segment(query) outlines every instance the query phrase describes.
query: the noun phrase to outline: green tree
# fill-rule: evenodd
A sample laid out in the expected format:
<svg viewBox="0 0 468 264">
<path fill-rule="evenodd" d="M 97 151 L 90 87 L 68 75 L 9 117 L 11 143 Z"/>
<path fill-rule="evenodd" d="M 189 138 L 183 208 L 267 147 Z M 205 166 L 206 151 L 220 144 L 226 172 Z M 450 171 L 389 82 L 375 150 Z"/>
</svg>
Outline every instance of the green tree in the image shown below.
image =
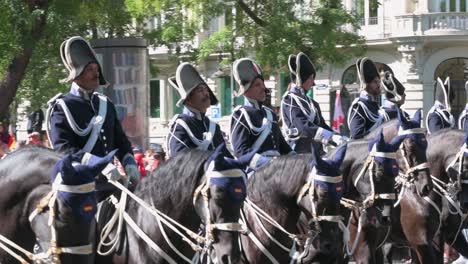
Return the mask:
<svg viewBox="0 0 468 264">
<path fill-rule="evenodd" d="M 0 9 L 3 13 L 0 17 L 0 79 L 0 117 L 8 113 L 8 107 L 16 96 L 22 100 L 27 100 L 31 102 L 31 108 L 36 109 L 42 106 L 56 93 L 66 91 L 67 87 L 58 83 L 58 80 L 65 78 L 66 74 L 59 55 L 60 44 L 68 37 L 78 35 L 89 38 L 97 38 L 104 35 L 111 37 L 129 34 L 138 34 L 137 30 L 132 27 L 132 18 L 126 7 L 124 0 L 100 0 L 96 1 L 68 0 L 0 0 Z"/>
<path fill-rule="evenodd" d="M 358 19 L 352 14 L 345 10 L 340 0 L 313 0 L 309 1 L 287 0 L 236 0 L 232 1 L 200 0 L 173 1 L 167 0 L 141 0 L 137 1 L 126 1 L 134 4 L 131 8 L 133 16 L 151 16 L 162 17 L 162 25 L 153 31 L 144 32 L 154 45 L 165 45 L 173 50 L 176 59 L 204 61 L 212 54 L 221 52 L 230 54 L 229 58 L 223 57 L 222 64 L 230 64 L 233 60 L 246 55 L 253 57 L 263 66 L 264 70 L 275 72 L 286 70 L 286 62 L 289 54 L 302 51 L 309 55 L 318 67 L 327 63 L 340 65 L 350 58 L 364 54 L 364 40 L 355 34 L 344 29 L 345 25 L 356 30 L 359 26 Z M 226 26 L 217 32 L 206 32 L 209 27 L 210 20 L 223 14 L 226 18 Z M 209 37 L 203 41 L 199 47 L 192 47 L 191 41 L 202 28 Z M 184 56 L 180 56 L 181 49 L 185 51 Z"/>
</svg>

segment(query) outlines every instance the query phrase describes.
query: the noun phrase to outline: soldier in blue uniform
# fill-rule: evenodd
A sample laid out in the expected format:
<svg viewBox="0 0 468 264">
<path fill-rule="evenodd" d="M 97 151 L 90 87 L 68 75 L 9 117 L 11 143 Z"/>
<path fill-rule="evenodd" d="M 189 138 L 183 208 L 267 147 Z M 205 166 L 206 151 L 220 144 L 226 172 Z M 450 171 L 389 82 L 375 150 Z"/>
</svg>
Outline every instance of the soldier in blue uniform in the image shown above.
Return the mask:
<svg viewBox="0 0 468 264">
<path fill-rule="evenodd" d="M 119 122 L 114 104 L 104 95 L 96 92 L 100 85 L 108 85 L 102 73 L 102 68 L 95 56 L 94 52 L 86 40 L 80 37 L 72 37 L 61 44 L 61 57 L 66 68 L 69 72 L 69 76 L 60 82 L 71 83 L 70 92 L 64 95 L 59 94 L 49 101 L 47 132 L 54 150 L 71 154 L 77 157 L 89 153 L 96 156 L 103 157 L 114 149 L 118 149 L 117 156 L 124 168 L 131 188 L 135 187 L 140 177 L 136 162 L 133 157 L 130 143 Z M 113 190 L 106 182 L 106 179 L 102 176 L 97 179 L 97 190 Z"/>
<path fill-rule="evenodd" d="M 92 229 L 97 203 L 116 191 L 115 187 L 107 182 L 107 178 L 114 180 L 119 180 L 121 175 L 113 164 L 104 165 L 113 160 L 115 154 L 122 164 L 126 174 L 125 183 L 131 191 L 139 182 L 140 176 L 137 166 L 132 154 L 131 145 L 124 132 L 118 119 L 114 104 L 104 95 L 96 92 L 100 85 L 108 85 L 102 73 L 102 68 L 88 42 L 82 38 L 75 36 L 63 42 L 60 49 L 62 61 L 69 72 L 68 77 L 61 81 L 71 84 L 69 93 L 63 95 L 59 94 L 49 101 L 49 107 L 46 115 L 47 121 L 47 133 L 54 150 L 68 154 L 64 160 L 68 160 L 70 167 L 79 168 L 72 163 L 95 166 L 100 157 L 106 157 L 102 167 L 106 166 L 106 172 L 99 173 L 100 169 L 95 169 L 87 171 L 80 169 L 74 172 L 69 168 L 61 175 L 53 174 L 53 186 L 65 186 L 69 189 L 65 192 L 57 188 L 56 212 L 54 218 L 58 247 L 68 247 L 73 260 L 66 263 L 90 263 L 93 259 L 92 242 L 86 245 L 80 244 L 69 245 L 60 243 L 63 239 L 73 233 L 88 234 Z M 76 188 L 85 184 L 92 184 L 86 193 L 81 189 L 77 192 Z M 35 253 L 48 251 L 37 243 L 34 249 Z M 79 253 L 78 246 L 84 251 L 89 250 L 87 254 Z M 75 212 L 71 217 L 70 212 Z"/>
<path fill-rule="evenodd" d="M 182 114 L 177 115 L 172 119 L 169 134 L 167 138 L 168 153 L 169 157 L 173 157 L 179 152 L 189 149 L 213 150 L 222 143 L 225 142 L 218 124 L 206 117 L 206 112 L 210 105 L 216 105 L 218 101 L 214 94 L 194 67 L 188 63 L 181 63 L 177 69 L 176 76 L 169 79 L 169 83 L 174 87 L 179 94 L 181 99 L 177 102 L 177 106 L 184 106 Z"/>
<path fill-rule="evenodd" d="M 468 80 L 465 84 L 465 92 L 467 100 L 467 102 L 464 109 L 460 115 L 458 121 L 458 128 L 465 131 L 465 133 L 468 133 L 468 111 Z"/>
<path fill-rule="evenodd" d="M 291 79 L 296 81 L 295 85 L 284 95 L 281 104 L 281 115 L 283 122 L 283 131 L 288 142 L 296 153 L 311 153 L 312 147 L 317 148 L 318 153 L 324 154 L 322 144 L 330 144 L 336 146 L 346 141 L 340 135 L 336 135 L 326 123 L 323 117 L 318 103 L 308 97 L 306 93 L 313 88 L 316 72 L 315 67 L 307 55 L 301 52 L 296 56 L 292 55 L 289 57 L 288 64 L 292 78 Z"/>
<path fill-rule="evenodd" d="M 434 133 L 442 129 L 447 128 L 452 128 L 455 126 L 455 122 L 454 118 L 451 113 L 450 103 L 453 99 L 453 95 L 450 90 L 450 79 L 448 76 L 444 82 L 439 78 L 437 78 L 436 85 L 435 97 L 435 101 L 433 107 L 429 111 L 426 118 L 426 125 L 429 134 Z"/>
<path fill-rule="evenodd" d="M 257 153 L 250 167 L 255 168 L 272 157 L 291 153 L 292 151 L 282 135 L 277 121 L 277 117 L 273 110 L 263 105 L 266 97 L 264 79 L 261 69 L 252 59 L 245 58 L 234 61 L 233 70 L 234 77 L 240 88 L 238 92 L 238 96 L 243 95 L 245 99 L 244 105 L 235 108 L 231 117 L 230 124 L 230 140 L 234 151 L 234 155 L 238 157 L 257 149 Z"/>
<path fill-rule="evenodd" d="M 348 123 L 350 131 L 350 139 L 356 139 L 362 138 L 365 136 L 377 127 L 383 122 L 383 110 L 379 111 L 379 96 L 381 93 L 381 83 L 380 76 L 373 62 L 367 58 L 363 58 L 356 61 L 357 74 L 360 81 L 360 88 L 361 90 L 359 98 L 356 98 L 353 102 L 348 113 Z"/>
<path fill-rule="evenodd" d="M 384 118 L 384 122 L 394 119 L 398 118 L 398 110 L 400 110 L 407 119 L 410 116 L 403 110 L 400 107 L 404 104 L 406 96 L 405 92 L 405 88 L 398 80 L 390 71 L 386 71 L 382 77 L 382 87 L 384 88 L 386 100 L 384 102 L 381 108 L 384 112 L 382 113 Z"/>
</svg>

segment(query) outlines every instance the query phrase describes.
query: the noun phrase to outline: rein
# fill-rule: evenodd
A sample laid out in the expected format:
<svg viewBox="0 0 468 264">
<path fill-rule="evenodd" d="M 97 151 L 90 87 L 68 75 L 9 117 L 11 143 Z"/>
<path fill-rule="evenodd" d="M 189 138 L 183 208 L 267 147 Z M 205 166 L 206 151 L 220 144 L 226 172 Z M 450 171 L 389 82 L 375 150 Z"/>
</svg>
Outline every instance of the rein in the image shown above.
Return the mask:
<svg viewBox="0 0 468 264">
<path fill-rule="evenodd" d="M 204 237 L 197 234 L 155 208 L 152 200 L 150 206 L 140 198 L 132 193 L 117 181 L 108 181 L 122 191 L 120 202 L 113 196 L 112 201 L 117 209 L 114 215 L 102 231 L 101 238 L 98 248 L 98 253 L 102 255 L 108 255 L 112 252 L 119 240 L 115 238 L 109 242 L 104 242 L 111 232 L 116 221 L 114 218 L 119 220 L 118 231 L 121 225 L 121 221 L 125 220 L 138 236 L 142 239 L 154 250 L 169 263 L 174 264 L 178 263 L 158 246 L 131 218 L 125 210 L 127 195 L 134 200 L 155 217 L 162 235 L 169 246 L 178 256 L 188 263 L 193 261 L 181 253 L 173 244 L 170 240 L 164 228 L 166 226 L 178 235 L 196 252 L 200 252 L 209 253 L 212 248 L 212 244 L 214 240 L 212 233 L 215 229 L 225 231 L 244 232 L 245 228 L 240 223 L 211 223 L 209 216 L 209 209 L 208 205 L 209 195 L 209 181 L 211 178 L 232 177 L 243 177 L 243 171 L 239 170 L 227 170 L 222 173 L 211 171 L 205 174 L 205 179 L 201 185 L 196 188 L 193 199 L 194 204 L 200 194 L 202 195 L 207 213 L 206 225 L 206 236 Z M 100 251 L 101 245 L 107 246 L 111 246 L 111 249 L 105 252 Z M 204 244 L 204 248 L 200 247 L 197 243 Z"/>
<path fill-rule="evenodd" d="M 392 159 L 396 159 L 396 152 L 380 152 L 376 151 L 376 146 L 374 145 L 362 168 L 359 173 L 354 182 L 354 185 L 357 189 L 357 185 L 360 179 L 363 178 L 366 172 L 369 171 L 369 178 L 371 187 L 371 191 L 364 200 L 363 202 L 354 201 L 354 200 L 345 198 L 341 198 L 341 203 L 343 206 L 352 210 L 358 210 L 360 211 L 358 222 L 357 233 L 354 239 L 350 250 L 349 243 L 346 243 L 346 252 L 349 257 L 353 255 L 359 241 L 366 218 L 366 209 L 370 208 L 374 204 L 375 200 L 395 200 L 396 198 L 395 193 L 375 193 L 374 174 L 372 169 L 376 162 L 375 159 L 376 157 Z M 382 242 L 379 247 L 385 242 L 390 232 L 390 227 L 386 236 Z M 348 222 L 347 230 L 349 230 L 349 226 L 351 222 L 351 217 Z"/>
<path fill-rule="evenodd" d="M 302 259 L 308 251 L 306 249 L 301 253 L 296 251 L 296 245 L 303 245 L 305 248 L 313 242 L 321 230 L 315 231 L 316 232 L 309 231 L 308 234 L 295 234 L 289 232 L 264 211 L 247 198 L 244 204 L 253 212 L 254 220 L 257 222 L 262 230 L 268 237 L 272 241 L 279 247 L 290 254 L 293 261 Z M 343 239 L 346 244 L 349 239 L 349 232 L 343 222 L 343 217 L 340 215 L 317 215 L 315 204 L 313 200 L 314 192 L 314 181 L 318 180 L 331 183 L 337 183 L 342 181 L 342 176 L 326 176 L 318 175 L 317 176 L 315 166 L 309 174 L 307 182 L 303 186 L 300 191 L 297 198 L 296 203 L 298 204 L 307 194 L 310 201 L 312 209 L 312 219 L 309 220 L 309 223 L 322 221 L 335 222 L 343 232 Z M 261 219 L 262 219 L 289 237 L 293 242 L 292 248 L 289 248 L 281 243 L 270 234 L 262 222 Z M 270 261 L 275 264 L 279 263 L 270 251 L 263 246 L 257 237 L 249 230 L 246 234 Z M 241 214 L 243 223 L 247 222 L 244 213 Z"/>
<path fill-rule="evenodd" d="M 425 170 L 429 170 L 429 165 L 427 161 L 418 165 L 411 167 L 407 158 L 406 155 L 407 154 L 404 148 L 404 144 L 402 144 L 399 149 L 403 158 L 406 169 L 403 173 L 401 169 L 399 174 L 396 178 L 396 182 L 401 185 L 401 189 L 399 193 L 398 198 L 394 205 L 394 207 L 398 206 L 405 193 L 407 189 L 411 188 L 414 184 L 417 179 L 416 174 L 420 171 Z M 412 128 L 414 129 L 398 130 L 398 136 L 405 136 L 410 135 L 421 134 L 425 135 L 427 129 L 421 128 Z M 430 205 L 435 206 L 431 200 Z M 426 197 L 422 198 L 427 201 Z"/>
</svg>

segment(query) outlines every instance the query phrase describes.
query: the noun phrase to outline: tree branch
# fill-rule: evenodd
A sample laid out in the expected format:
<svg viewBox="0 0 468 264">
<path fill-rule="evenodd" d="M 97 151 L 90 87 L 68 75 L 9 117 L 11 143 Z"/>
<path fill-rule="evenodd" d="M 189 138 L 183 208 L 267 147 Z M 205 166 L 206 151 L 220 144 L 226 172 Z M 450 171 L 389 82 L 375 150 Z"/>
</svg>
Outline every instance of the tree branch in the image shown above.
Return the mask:
<svg viewBox="0 0 468 264">
<path fill-rule="evenodd" d="M 0 116 L 4 116 L 8 112 L 9 106 L 12 103 L 22 79 L 23 79 L 28 65 L 32 56 L 36 43 L 41 39 L 46 25 L 48 6 L 48 0 L 30 0 L 28 3 L 31 11 L 38 9 L 43 10 L 43 13 L 37 17 L 29 33 L 28 32 L 30 41 L 21 44 L 22 47 L 18 54 L 12 59 L 5 74 L 0 82 Z"/>
<path fill-rule="evenodd" d="M 251 10 L 247 4 L 242 0 L 237 0 L 237 2 L 240 7 L 255 23 L 260 26 L 263 27 L 266 25 L 266 22 L 260 18 L 255 14 L 253 10 Z"/>
</svg>

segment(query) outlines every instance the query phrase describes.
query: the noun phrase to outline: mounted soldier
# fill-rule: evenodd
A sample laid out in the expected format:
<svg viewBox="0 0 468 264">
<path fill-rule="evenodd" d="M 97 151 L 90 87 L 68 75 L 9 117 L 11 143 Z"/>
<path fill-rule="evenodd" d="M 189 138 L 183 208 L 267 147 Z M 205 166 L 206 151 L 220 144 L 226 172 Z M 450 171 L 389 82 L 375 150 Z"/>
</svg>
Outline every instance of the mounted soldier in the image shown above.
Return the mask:
<svg viewBox="0 0 468 264">
<path fill-rule="evenodd" d="M 468 80 L 465 84 L 465 93 L 467 102 L 464 109 L 460 115 L 458 121 L 458 128 L 465 131 L 465 133 L 468 133 L 468 111 Z"/>
<path fill-rule="evenodd" d="M 394 119 L 398 118 L 398 110 L 400 109 L 404 116 L 407 120 L 409 117 L 408 113 L 401 109 L 401 107 L 405 102 L 406 95 L 405 92 L 405 88 L 398 80 L 391 71 L 385 71 L 382 77 L 382 87 L 384 88 L 386 100 L 381 108 L 385 112 L 382 112 L 384 118 L 384 122 Z"/>
<path fill-rule="evenodd" d="M 311 153 L 312 147 L 317 148 L 319 153 L 323 154 L 323 148 L 322 144 L 328 144 L 336 146 L 346 141 L 343 137 L 334 133 L 330 127 L 326 123 L 323 117 L 318 103 L 305 94 L 313 88 L 316 73 L 316 69 L 307 55 L 301 52 L 297 56 L 289 55 L 288 64 L 290 70 L 291 80 L 295 80 L 295 84 L 283 97 L 281 104 L 281 115 L 283 122 L 283 132 L 288 142 L 293 150 L 298 153 Z"/>
<path fill-rule="evenodd" d="M 276 156 L 288 154 L 292 152 L 290 147 L 285 140 L 278 125 L 278 118 L 271 108 L 264 106 L 264 102 L 266 98 L 266 89 L 261 69 L 253 60 L 246 58 L 235 60 L 233 67 L 233 71 L 234 77 L 239 86 L 238 96 L 244 96 L 245 100 L 244 105 L 236 107 L 232 114 L 230 122 L 230 140 L 236 157 L 239 157 L 257 148 L 258 152 L 253 159 L 252 168 L 258 167 L 264 162 Z"/>
<path fill-rule="evenodd" d="M 351 105 L 348 115 L 348 124 L 350 131 L 350 139 L 358 139 L 362 138 L 379 126 L 384 120 L 384 110 L 379 111 L 379 97 L 381 93 L 381 85 L 380 76 L 374 63 L 370 59 L 366 58 L 359 59 L 356 63 L 357 74 L 360 81 L 360 90 L 361 90 L 359 98 L 356 98 Z"/>
<path fill-rule="evenodd" d="M 171 122 L 169 135 L 167 137 L 168 156 L 173 157 L 180 152 L 188 149 L 213 150 L 218 146 L 224 142 L 224 140 L 219 125 L 206 116 L 206 112 L 210 105 L 216 105 L 218 101 L 214 94 L 195 68 L 195 67 L 188 63 L 183 63 L 178 66 L 175 77 L 170 78 L 169 82 L 180 95 L 180 100 L 175 104 L 179 107 L 184 106 L 182 114 L 175 115 Z"/>
<path fill-rule="evenodd" d="M 131 145 L 118 119 L 115 107 L 108 97 L 95 91 L 101 86 L 109 85 L 102 74 L 102 68 L 93 50 L 85 39 L 75 36 L 63 42 L 60 51 L 62 60 L 69 73 L 68 77 L 62 80 L 61 83 L 71 83 L 70 92 L 66 94 L 59 94 L 48 102 L 49 106 L 46 117 L 48 118 L 47 131 L 50 141 L 54 150 L 78 156 L 88 153 L 101 157 L 105 156 L 113 150 L 118 149 L 116 156 L 123 166 L 131 189 L 135 187 L 140 177 L 137 165 L 132 154 Z M 113 192 L 113 188 L 101 174 L 97 180 L 97 190 Z"/>
<path fill-rule="evenodd" d="M 451 113 L 451 108 L 450 104 L 453 99 L 453 95 L 450 89 L 450 79 L 451 78 L 447 77 L 444 82 L 438 77 L 436 83 L 435 100 L 434 104 L 427 114 L 426 125 L 429 135 L 445 128 L 451 128 L 455 127 L 455 121 L 453 116 Z"/>
</svg>

